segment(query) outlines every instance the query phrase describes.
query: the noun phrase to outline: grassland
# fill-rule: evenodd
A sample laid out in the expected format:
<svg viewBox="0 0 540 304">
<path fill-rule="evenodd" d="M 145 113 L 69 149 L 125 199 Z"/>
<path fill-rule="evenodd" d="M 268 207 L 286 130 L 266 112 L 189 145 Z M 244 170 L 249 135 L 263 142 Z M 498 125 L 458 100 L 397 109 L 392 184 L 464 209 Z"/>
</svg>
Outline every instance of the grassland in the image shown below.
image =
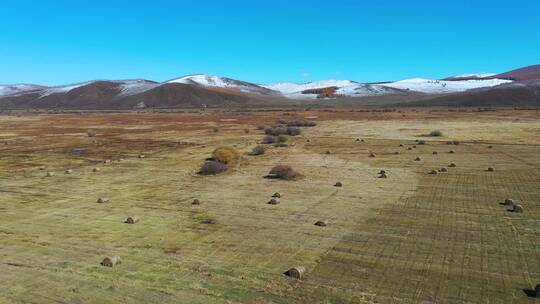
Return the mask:
<svg viewBox="0 0 540 304">
<path fill-rule="evenodd" d="M 533 303 L 525 291 L 540 282 L 540 113 L 536 111 L 506 111 L 475 113 L 412 111 L 385 113 L 340 111 L 220 113 L 128 113 L 0 116 L 0 296 L 0 303 Z M 308 117 L 318 122 L 317 127 L 303 128 L 303 135 L 291 139 L 287 148 L 270 148 L 263 156 L 245 156 L 263 137 L 255 126 L 275 123 L 279 118 L 294 119 Z M 196 172 L 215 147 L 234 146 L 243 154 L 237 166 L 218 176 L 198 176 Z M 296 182 L 262 178 L 275 164 L 289 164 L 305 176 Z M 500 204 L 507 196 L 519 201 L 525 209 L 523 215 L 509 212 Z M 306 266 L 306 278 L 297 281 L 282 274 L 296 264 Z M 120 255 L 124 263 L 112 268 L 100 266 L 101 259 L 110 255 Z M 430 170 L 448 166 L 452 161 L 458 166 L 445 174 L 429 175 Z M 281 205 L 266 205 L 274 191 L 282 194 Z M 141 221 L 133 225 L 122 223 L 128 216 L 137 215 Z M 437 128 L 445 134 L 436 138 L 422 136 Z M 329 219 L 328 227 L 315 227 L 315 221 Z M 96 204 L 98 197 L 109 197 L 110 204 Z M 381 169 L 387 170 L 388 179 L 377 178 Z M 96 130 L 97 137 L 86 137 L 86 130 Z M 460 140 L 460 145 L 446 145 L 447 140 Z M 427 145 L 417 145 L 417 139 L 427 140 Z M 332 186 L 338 181 L 344 183 L 342 188 Z M 190 204 L 195 197 L 202 205 Z M 46 178 L 46 172 L 55 172 L 54 176 Z"/>
</svg>

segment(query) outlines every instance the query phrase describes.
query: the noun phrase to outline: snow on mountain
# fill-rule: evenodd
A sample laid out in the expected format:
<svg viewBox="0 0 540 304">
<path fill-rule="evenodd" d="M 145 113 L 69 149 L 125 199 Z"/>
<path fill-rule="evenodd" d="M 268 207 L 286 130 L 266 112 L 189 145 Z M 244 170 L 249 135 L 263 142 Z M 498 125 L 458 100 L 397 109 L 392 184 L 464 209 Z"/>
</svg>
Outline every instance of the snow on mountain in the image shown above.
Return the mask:
<svg viewBox="0 0 540 304">
<path fill-rule="evenodd" d="M 496 75 L 496 73 L 475 73 L 471 74 L 465 74 L 457 75 L 450 78 L 476 78 L 480 79 L 481 78 L 485 78 L 490 77 Z"/>
<path fill-rule="evenodd" d="M 420 78 L 415 78 L 411 79 L 407 79 L 395 82 L 380 84 L 383 86 L 399 89 L 433 94 L 440 93 L 447 93 L 467 91 L 467 90 L 486 87 L 491 87 L 511 82 L 510 80 L 498 79 L 484 79 L 462 80 L 449 81 L 447 80 L 436 80 Z"/>
<path fill-rule="evenodd" d="M 45 87 L 37 85 L 29 84 L 14 84 L 12 85 L 0 85 L 0 96 L 14 95 L 15 94 L 31 91 L 39 90 Z"/>
<path fill-rule="evenodd" d="M 311 82 L 302 84 L 292 83 L 289 82 L 264 85 L 264 87 L 279 92 L 286 97 L 290 98 L 303 99 L 317 98 L 318 94 L 306 94 L 302 92 L 310 90 L 314 90 L 334 87 L 337 88 L 335 94 L 356 97 L 373 96 L 397 93 L 397 90 L 379 85 L 371 84 L 364 84 L 349 80 L 325 80 L 321 81 Z"/>
<path fill-rule="evenodd" d="M 198 74 L 196 75 L 191 75 L 167 81 L 166 83 L 178 83 L 196 85 L 207 87 L 216 87 L 223 88 L 236 89 L 246 93 L 254 93 L 271 95 L 276 93 L 261 86 L 251 83 L 232 79 L 224 77 L 207 75 L 203 74 Z"/>
<path fill-rule="evenodd" d="M 44 90 L 40 92 L 40 97 L 43 97 L 59 93 L 66 93 L 72 90 L 85 85 L 92 83 L 94 81 L 88 81 L 88 82 L 66 85 L 63 86 L 49 87 Z"/>
<path fill-rule="evenodd" d="M 159 86 L 160 84 L 155 82 L 142 79 L 138 79 L 134 80 L 130 80 L 114 81 L 114 82 L 119 84 L 120 92 L 120 96 L 128 96 L 138 94 L 149 90 Z"/>
</svg>

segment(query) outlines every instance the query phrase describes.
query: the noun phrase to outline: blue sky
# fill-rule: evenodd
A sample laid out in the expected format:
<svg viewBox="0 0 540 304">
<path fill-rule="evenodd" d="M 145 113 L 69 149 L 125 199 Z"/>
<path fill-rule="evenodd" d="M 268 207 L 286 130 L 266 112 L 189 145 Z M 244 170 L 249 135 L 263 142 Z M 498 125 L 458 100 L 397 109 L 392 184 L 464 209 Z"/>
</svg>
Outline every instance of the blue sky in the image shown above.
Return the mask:
<svg viewBox="0 0 540 304">
<path fill-rule="evenodd" d="M 225 76 L 260 83 L 284 81 L 302 82 L 325 79 L 350 79 L 367 82 L 419 77 L 437 78 L 469 72 L 500 72 L 527 65 L 540 63 L 540 0 L 488 1 L 483 0 L 453 1 L 347 1 L 343 0 L 323 1 L 283 0 L 261 1 L 159 1 L 16 1 L 0 0 L 0 83 L 32 83 L 55 85 L 95 79 L 120 79 L 143 78 L 161 81 L 188 74 L 203 73 Z"/>
</svg>

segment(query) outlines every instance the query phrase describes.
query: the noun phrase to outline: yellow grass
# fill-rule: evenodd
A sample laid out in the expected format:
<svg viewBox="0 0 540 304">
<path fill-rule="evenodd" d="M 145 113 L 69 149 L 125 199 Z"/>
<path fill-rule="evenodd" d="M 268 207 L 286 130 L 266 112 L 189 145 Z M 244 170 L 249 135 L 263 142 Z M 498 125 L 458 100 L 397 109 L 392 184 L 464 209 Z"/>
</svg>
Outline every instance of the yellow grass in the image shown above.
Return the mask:
<svg viewBox="0 0 540 304">
<path fill-rule="evenodd" d="M 289 113 L 288 117 L 317 117 L 317 127 L 303 128 L 303 137 L 292 137 L 288 148 L 269 148 L 263 156 L 246 156 L 264 135 L 255 126 L 274 123 L 283 113 L 191 113 L 161 114 L 145 113 L 0 116 L 0 282 L 0 303 L 529 303 L 525 290 L 540 282 L 540 114 L 530 111 L 475 113 L 422 112 L 388 113 L 320 112 Z M 234 146 L 242 155 L 237 166 L 219 176 L 203 177 L 195 173 L 217 146 Z M 276 164 L 288 164 L 305 176 L 296 182 L 262 178 Z M 499 203 L 509 196 L 524 206 L 524 214 L 514 214 Z M 302 282 L 282 275 L 294 266 L 304 266 L 307 272 Z M 106 256 L 120 256 L 123 263 L 111 268 L 99 265 Z M 426 174 L 454 162 L 458 165 L 447 173 Z M 276 191 L 282 194 L 280 205 L 266 204 Z M 445 134 L 439 138 L 421 137 L 435 128 Z M 408 151 L 416 139 L 425 139 L 427 144 Z M 137 216 L 140 221 L 133 225 L 123 223 L 128 216 Z M 73 173 L 44 177 L 47 171 L 60 173 L 73 168 Z M 110 197 L 110 204 L 96 204 L 98 197 Z M 99 136 L 89 139 L 84 131 L 94 129 Z M 381 168 L 387 171 L 388 179 L 377 178 Z M 314 226 L 318 220 L 328 220 L 328 227 Z M 446 145 L 446 140 L 460 140 L 459 146 Z M 211 130 L 216 124 L 221 129 L 217 135 Z M 200 199 L 201 205 L 191 205 L 194 198 Z M 344 184 L 340 189 L 333 186 L 338 180 Z M 72 153 L 74 148 L 82 149 L 79 156 Z M 98 165 L 101 172 L 91 171 Z M 492 165 L 494 172 L 485 171 Z"/>
</svg>

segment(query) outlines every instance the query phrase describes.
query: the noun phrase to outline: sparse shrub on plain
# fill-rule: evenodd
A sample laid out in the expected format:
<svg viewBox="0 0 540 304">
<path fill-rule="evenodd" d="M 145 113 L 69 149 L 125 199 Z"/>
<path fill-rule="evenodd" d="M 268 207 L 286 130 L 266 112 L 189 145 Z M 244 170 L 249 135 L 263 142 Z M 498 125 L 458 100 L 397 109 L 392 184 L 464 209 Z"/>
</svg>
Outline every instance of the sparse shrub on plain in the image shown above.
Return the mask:
<svg viewBox="0 0 540 304">
<path fill-rule="evenodd" d="M 262 141 L 263 144 L 272 144 L 278 142 L 278 140 L 276 136 L 268 135 L 264 137 Z"/>
<path fill-rule="evenodd" d="M 248 154 L 254 156 L 266 154 L 265 153 L 266 148 L 264 146 L 258 145 L 259 146 L 254 147 L 250 153 Z"/>
<path fill-rule="evenodd" d="M 215 175 L 226 171 L 228 167 L 227 166 L 226 164 L 216 161 L 208 161 L 203 164 L 198 173 L 198 174 L 203 175 Z"/>
<path fill-rule="evenodd" d="M 212 154 L 212 159 L 215 161 L 222 162 L 220 163 L 231 165 L 229 164 L 233 164 L 237 162 L 239 158 L 239 154 L 234 148 L 230 147 L 220 147 L 216 149 L 215 149 L 213 153 Z"/>
<path fill-rule="evenodd" d="M 300 129 L 296 127 L 288 127 L 287 130 L 287 134 L 291 136 L 297 136 L 301 134 L 302 133 L 301 129 Z"/>
<path fill-rule="evenodd" d="M 280 135 L 276 138 L 278 138 L 278 143 L 283 143 L 287 142 L 289 138 L 287 136 L 283 135 Z"/>
<path fill-rule="evenodd" d="M 284 134 L 287 134 L 287 129 L 284 127 L 268 127 L 264 129 L 265 133 L 265 134 L 270 135 L 276 136 Z"/>
<path fill-rule="evenodd" d="M 429 136 L 436 137 L 442 137 L 443 135 L 444 134 L 440 131 L 438 130 L 434 130 L 430 132 L 429 135 Z"/>
<path fill-rule="evenodd" d="M 271 169 L 269 173 L 271 177 L 277 178 L 285 180 L 293 180 L 298 179 L 302 175 L 297 172 L 290 166 L 286 165 L 277 165 Z"/>
<path fill-rule="evenodd" d="M 317 123 L 313 121 L 305 120 L 292 120 L 287 122 L 287 126 L 292 127 L 312 127 L 317 125 Z"/>
</svg>

